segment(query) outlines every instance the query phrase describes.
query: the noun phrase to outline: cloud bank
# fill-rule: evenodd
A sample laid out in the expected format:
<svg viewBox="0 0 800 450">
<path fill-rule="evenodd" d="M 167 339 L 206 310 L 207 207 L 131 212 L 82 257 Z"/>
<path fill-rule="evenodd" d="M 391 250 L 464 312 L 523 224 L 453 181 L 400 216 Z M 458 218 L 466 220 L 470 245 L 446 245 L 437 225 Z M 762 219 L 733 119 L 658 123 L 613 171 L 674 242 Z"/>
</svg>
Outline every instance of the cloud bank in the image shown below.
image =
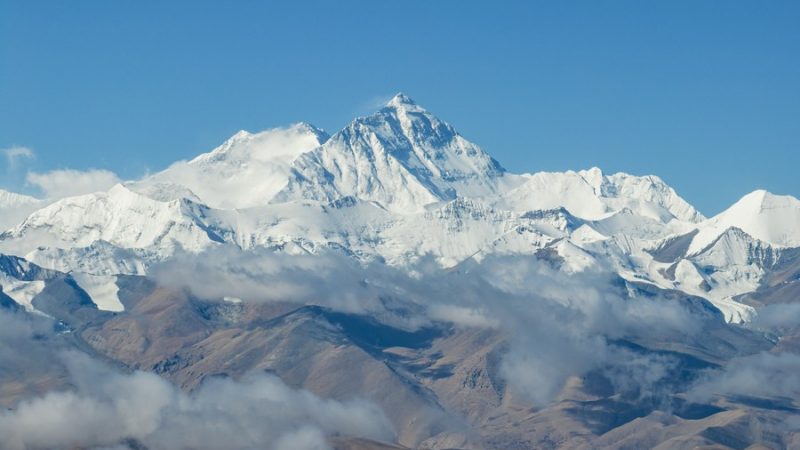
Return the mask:
<svg viewBox="0 0 800 450">
<path fill-rule="evenodd" d="M 689 395 L 698 400 L 705 401 L 716 395 L 763 397 L 777 399 L 795 399 L 800 398 L 800 355 L 792 353 L 774 353 L 762 352 L 731 360 L 723 369 L 710 372 L 692 388 Z"/>
<path fill-rule="evenodd" d="M 613 275 L 599 269 L 577 274 L 566 274 L 531 256 L 491 257 L 455 272 L 444 270 L 424 259 L 408 273 L 379 264 L 359 264 L 352 258 L 331 253 L 305 256 L 291 256 L 260 250 L 243 252 L 230 247 L 221 247 L 195 255 L 184 255 L 153 268 L 152 275 L 162 284 L 188 290 L 202 298 L 236 297 L 249 301 L 285 301 L 326 306 L 340 311 L 370 315 L 392 325 L 412 328 L 446 321 L 457 327 L 490 329 L 502 334 L 509 344 L 502 360 L 502 372 L 512 389 L 543 407 L 553 401 L 571 376 L 579 376 L 595 370 L 604 370 L 616 385 L 631 387 L 632 392 L 643 392 L 672 375 L 677 363 L 666 356 L 636 355 L 616 342 L 643 335 L 653 340 L 684 340 L 699 336 L 708 320 L 722 320 L 697 314 L 692 303 L 658 298 L 631 299 Z"/>
<path fill-rule="evenodd" d="M 46 365 L 56 364 L 64 368 L 71 389 L 61 388 L 25 400 L 0 415 L 0 434 L 3 448 L 10 450 L 45 448 L 109 448 L 208 449 L 247 449 L 254 448 L 312 450 L 329 450 L 326 437 L 335 434 L 347 436 L 392 440 L 394 436 L 391 425 L 377 406 L 364 400 L 342 402 L 321 399 L 307 391 L 291 389 L 276 377 L 256 372 L 238 381 L 225 378 L 213 378 L 206 381 L 194 392 L 187 394 L 155 374 L 144 372 L 124 373 L 96 361 L 85 354 L 61 349 L 57 346 L 32 346 L 39 354 L 31 356 L 11 353 L 11 346 L 27 343 L 26 349 L 51 331 L 44 327 L 45 321 L 32 322 L 23 316 L 0 312 L 0 363 L 18 370 L 33 362 Z M 52 371 L 53 367 L 41 367 L 46 371 Z"/>
</svg>

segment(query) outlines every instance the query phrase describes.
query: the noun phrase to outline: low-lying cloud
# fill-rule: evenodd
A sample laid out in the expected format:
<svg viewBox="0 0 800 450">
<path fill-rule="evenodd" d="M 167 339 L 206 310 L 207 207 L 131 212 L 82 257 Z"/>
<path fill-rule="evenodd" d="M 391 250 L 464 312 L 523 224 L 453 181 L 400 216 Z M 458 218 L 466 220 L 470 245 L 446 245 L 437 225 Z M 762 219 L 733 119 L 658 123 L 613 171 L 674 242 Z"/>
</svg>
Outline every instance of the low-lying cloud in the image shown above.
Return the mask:
<svg viewBox="0 0 800 450">
<path fill-rule="evenodd" d="M 800 303 L 792 303 L 788 304 L 774 304 L 763 307 L 758 310 L 758 313 L 752 322 L 747 326 L 757 329 L 780 333 L 794 329 L 800 330 Z"/>
<path fill-rule="evenodd" d="M 327 436 L 336 435 L 393 440 L 394 434 L 391 425 L 377 406 L 365 400 L 338 401 L 322 399 L 309 392 L 290 388 L 275 376 L 254 372 L 237 381 L 227 378 L 210 378 L 189 395 L 157 375 L 140 371 L 125 373 L 97 361 L 84 354 L 61 346 L 49 320 L 0 311 L 0 373 L 7 382 L 13 374 L 3 374 L 3 367 L 25 375 L 48 374 L 65 378 L 46 393 L 29 397 L 0 414 L 1 448 L 11 450 L 50 448 L 100 448 L 217 449 L 221 448 L 238 449 L 263 448 L 271 449 L 328 450 Z"/>
<path fill-rule="evenodd" d="M 705 401 L 717 395 L 762 397 L 778 399 L 800 399 L 800 355 L 792 353 L 775 353 L 761 352 L 761 353 L 733 359 L 724 368 L 710 372 L 691 389 L 690 396 L 696 400 Z"/>
<path fill-rule="evenodd" d="M 630 352 L 613 342 L 646 335 L 652 340 L 665 339 L 687 340 L 699 334 L 706 319 L 692 312 L 690 303 L 660 298 L 631 298 L 613 275 L 600 269 L 576 274 L 567 274 L 531 256 L 493 257 L 462 267 L 460 271 L 446 271 L 424 259 L 409 272 L 377 264 L 360 264 L 352 258 L 329 253 L 320 255 L 292 256 L 261 250 L 243 252 L 229 247 L 222 247 L 196 255 L 184 255 L 153 268 L 152 275 L 163 284 L 188 289 L 195 295 L 207 298 L 237 297 L 249 301 L 285 301 L 326 306 L 345 312 L 367 314 L 393 324 L 412 328 L 436 322 L 449 322 L 459 327 L 492 329 L 504 336 L 509 344 L 502 361 L 502 371 L 512 389 L 543 407 L 555 399 L 569 377 L 610 367 L 609 376 L 619 379 L 619 385 L 639 382 L 643 387 L 657 383 L 655 373 L 667 377 L 675 363 L 664 356 L 648 361 L 652 370 L 642 370 L 644 356 L 632 357 Z"/>
<path fill-rule="evenodd" d="M 265 250 L 242 251 L 231 246 L 220 246 L 197 255 L 183 254 L 151 268 L 151 276 L 163 285 L 188 291 L 203 299 L 239 298 L 247 302 L 290 302 L 321 305 L 348 313 L 366 314 L 386 323 L 411 329 L 447 321 L 454 328 L 489 330 L 505 338 L 499 370 L 511 392 L 543 408 L 559 397 L 570 378 L 594 372 L 604 375 L 617 392 L 627 396 L 668 396 L 692 386 L 691 398 L 699 401 L 734 392 L 757 396 L 798 396 L 800 356 L 760 354 L 734 359 L 727 368 L 707 372 L 700 381 L 675 380 L 681 361 L 669 352 L 649 352 L 639 345 L 700 348 L 699 344 L 715 339 L 713 330 L 727 327 L 698 300 L 641 293 L 600 268 L 567 274 L 533 256 L 488 257 L 479 263 L 464 264 L 457 270 L 443 270 L 425 257 L 409 271 L 364 262 L 330 252 L 319 255 L 290 256 Z M 326 437 L 334 433 L 392 440 L 392 429 L 378 407 L 365 401 L 334 402 L 288 388 L 277 377 L 254 373 L 241 380 L 210 379 L 189 395 L 156 375 L 142 372 L 123 374 L 72 352 L 65 358 L 55 358 L 63 367 L 74 390 L 58 390 L 27 400 L 0 417 L 0 433 L 18 448 L 58 446 L 92 447 L 140 444 L 150 448 L 327 448 Z M 764 324 L 781 325 L 779 318 L 764 317 Z"/>
<path fill-rule="evenodd" d="M 115 445 L 135 447 L 134 442 L 147 448 L 170 449 L 238 449 L 263 448 L 308 450 L 329 449 L 325 438 L 331 434 L 393 440 L 392 428 L 380 409 L 372 403 L 359 400 L 344 402 L 321 399 L 306 391 L 293 390 L 276 377 L 264 374 L 253 374 L 240 381 L 223 378 L 210 379 L 194 392 L 188 395 L 155 374 L 143 372 L 124 374 L 104 366 L 77 352 L 69 352 L 61 356 L 77 389 L 50 392 L 43 396 L 23 401 L 13 410 L 0 415 L 0 433 L 3 437 L 3 447 L 11 450 L 35 448 L 97 448 Z"/>
</svg>

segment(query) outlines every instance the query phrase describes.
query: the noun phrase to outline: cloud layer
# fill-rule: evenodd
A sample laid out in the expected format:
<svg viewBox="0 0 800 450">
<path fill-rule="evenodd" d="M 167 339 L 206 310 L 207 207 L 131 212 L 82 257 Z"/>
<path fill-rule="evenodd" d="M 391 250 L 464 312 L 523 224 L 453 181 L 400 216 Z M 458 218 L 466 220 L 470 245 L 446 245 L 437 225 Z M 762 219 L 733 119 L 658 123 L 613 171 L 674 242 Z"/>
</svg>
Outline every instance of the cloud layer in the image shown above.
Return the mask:
<svg viewBox="0 0 800 450">
<path fill-rule="evenodd" d="M 327 450 L 329 448 L 325 438 L 333 433 L 346 436 L 393 440 L 393 429 L 377 405 L 359 399 L 346 402 L 324 400 L 308 392 L 288 387 L 278 378 L 257 372 L 237 381 L 225 378 L 210 379 L 189 395 L 155 374 L 138 371 L 126 374 L 94 360 L 82 353 L 60 349 L 59 346 L 36 346 L 36 341 L 53 333 L 45 327 L 46 321 L 32 321 L 22 316 L 0 312 L 0 362 L 19 371 L 32 362 L 48 366 L 41 367 L 42 371 L 53 371 L 56 365 L 65 368 L 68 382 L 74 389 L 57 389 L 23 401 L 10 410 L 0 413 L 0 436 L 2 436 L 2 448 L 12 450 L 39 448 L 276 449 Z M 19 355 L 19 348 L 34 349 L 35 355 Z M 17 355 L 11 351 L 11 346 L 25 345 L 17 348 Z"/>
<path fill-rule="evenodd" d="M 646 334 L 651 340 L 688 340 L 704 329 L 704 320 L 717 320 L 692 311 L 692 303 L 658 298 L 630 299 L 613 275 L 599 269 L 568 275 L 530 256 L 492 257 L 456 272 L 446 271 L 425 259 L 408 273 L 379 264 L 360 265 L 351 258 L 330 253 L 310 256 L 289 256 L 266 251 L 242 251 L 228 247 L 221 247 L 196 255 L 185 255 L 153 268 L 152 275 L 163 284 L 189 290 L 196 296 L 207 298 L 237 297 L 249 301 L 286 301 L 327 306 L 345 312 L 368 314 L 393 325 L 413 328 L 439 321 L 451 322 L 458 327 L 488 328 L 504 335 L 510 345 L 502 361 L 502 370 L 511 388 L 543 407 L 558 395 L 569 377 L 609 368 L 608 374 L 616 384 L 632 386 L 637 393 L 669 376 L 676 363 L 665 356 L 634 355 L 614 342 Z"/>
<path fill-rule="evenodd" d="M 600 267 L 569 275 L 533 256 L 492 257 L 446 271 L 425 258 L 409 272 L 378 264 L 364 264 L 332 252 L 319 255 L 290 256 L 264 250 L 244 251 L 225 245 L 195 255 L 183 254 L 152 268 L 152 277 L 164 286 L 188 290 L 195 296 L 210 300 L 236 297 L 248 302 L 290 302 L 320 305 L 350 313 L 365 314 L 389 324 L 412 329 L 442 321 L 464 329 L 482 328 L 502 335 L 506 341 L 499 369 L 511 392 L 541 408 L 556 400 L 571 377 L 595 373 L 603 375 L 623 399 L 657 401 L 691 388 L 690 398 L 704 402 L 718 395 L 743 395 L 796 398 L 800 395 L 800 356 L 762 353 L 734 358 L 727 367 L 706 371 L 699 381 L 681 378 L 681 359 L 673 353 L 644 351 L 637 344 L 665 343 L 670 350 L 686 345 L 697 351 L 707 341 L 716 346 L 715 329 L 740 330 L 724 324 L 719 316 L 707 311 L 700 300 L 655 294 L 643 295 Z M 326 436 L 337 434 L 392 440 L 393 430 L 378 407 L 365 401 L 335 402 L 289 388 L 277 378 L 258 373 L 238 381 L 222 378 L 210 379 L 189 395 L 156 375 L 144 372 L 120 373 L 79 354 L 59 352 L 60 358 L 39 354 L 36 359 L 54 361 L 67 375 L 72 390 L 55 390 L 23 402 L 0 417 L 0 436 L 8 436 L 9 448 L 94 447 L 141 444 L 149 448 L 268 448 L 327 449 Z M 9 322 L 0 326 L 0 365 L 18 365 L 13 351 L 41 332 Z M 760 327 L 786 326 L 782 315 L 797 308 L 788 307 L 764 316 Z"/>
</svg>

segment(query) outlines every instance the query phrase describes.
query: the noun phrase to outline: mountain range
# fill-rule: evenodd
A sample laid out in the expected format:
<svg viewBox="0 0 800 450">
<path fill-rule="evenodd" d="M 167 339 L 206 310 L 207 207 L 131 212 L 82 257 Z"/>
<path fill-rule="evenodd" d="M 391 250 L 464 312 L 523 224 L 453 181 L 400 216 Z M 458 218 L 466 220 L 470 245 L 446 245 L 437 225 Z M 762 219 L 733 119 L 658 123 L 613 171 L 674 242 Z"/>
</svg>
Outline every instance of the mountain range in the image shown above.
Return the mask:
<svg viewBox="0 0 800 450">
<path fill-rule="evenodd" d="M 797 324 L 770 331 L 758 327 L 774 305 L 795 305 L 800 297 L 800 200 L 759 190 L 746 195 L 717 216 L 706 218 L 659 177 L 589 170 L 514 174 L 452 127 L 401 93 L 374 114 L 358 118 L 332 135 L 305 122 L 255 133 L 240 131 L 209 152 L 105 191 L 58 199 L 39 199 L 0 190 L 0 304 L 18 314 L 48 317 L 60 324 L 59 339 L 128 370 L 154 371 L 190 393 L 211 376 L 239 377 L 254 370 L 271 372 L 292 387 L 306 389 L 324 398 L 365 397 L 381 406 L 396 433 L 383 444 L 361 436 L 332 439 L 337 448 L 697 448 L 746 448 L 755 442 L 772 449 L 800 445 L 800 432 L 786 431 L 782 423 L 799 410 L 798 399 L 737 393 L 697 403 L 690 394 L 704 373 L 755 354 L 795 348 Z M 575 338 L 585 350 L 597 334 L 616 352 L 674 359 L 658 387 L 669 392 L 659 398 L 626 392 L 599 365 L 572 373 L 548 401 L 522 395 L 509 379 L 513 368 L 504 357 L 524 345 L 504 326 L 517 318 L 484 317 L 496 307 L 479 302 L 475 278 L 516 302 L 524 295 L 496 281 L 528 287 L 545 297 L 553 285 L 604 310 L 593 319 L 574 319 L 592 333 Z M 282 289 L 290 275 L 275 276 L 289 263 L 310 280 L 321 271 L 360 287 L 348 296 Z M 639 302 L 654 298 L 690 312 L 672 331 L 661 333 L 640 324 L 671 324 L 673 308 L 649 310 L 638 326 L 634 320 Z M 4 404 L 61 384 L 56 379 L 0 392 Z M 600 300 L 608 296 L 624 298 L 625 315 Z M 586 283 L 603 283 L 599 294 L 581 292 Z M 244 289 L 252 279 L 269 279 L 271 284 Z M 202 288 L 187 272 L 210 281 Z M 521 326 L 535 326 L 548 310 Z M 358 303 L 374 294 L 376 304 Z M 530 260 L 538 268 L 521 271 Z M 229 269 L 235 276 L 214 278 Z"/>
</svg>

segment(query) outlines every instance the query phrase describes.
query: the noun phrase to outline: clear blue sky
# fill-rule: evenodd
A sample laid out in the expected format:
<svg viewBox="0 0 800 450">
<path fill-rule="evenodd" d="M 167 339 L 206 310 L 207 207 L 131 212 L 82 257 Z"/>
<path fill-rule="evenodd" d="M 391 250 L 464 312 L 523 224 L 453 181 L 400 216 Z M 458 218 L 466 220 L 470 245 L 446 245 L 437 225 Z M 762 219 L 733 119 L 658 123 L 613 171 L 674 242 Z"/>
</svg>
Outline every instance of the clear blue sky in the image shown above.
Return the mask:
<svg viewBox="0 0 800 450">
<path fill-rule="evenodd" d="M 467 138 L 480 144 L 512 172 L 600 167 L 606 170 L 659 175 L 706 214 L 714 214 L 756 187 L 800 197 L 800 1 L 529 2 L 399 1 L 264 2 L 176 1 L 0 1 L 0 149 L 19 144 L 36 150 L 36 158 L 0 171 L 0 186 L 24 191 L 24 170 L 107 168 L 128 179 L 210 149 L 239 129 L 255 130 L 306 120 L 333 132 L 395 92 L 402 91 L 457 128 Z"/>
</svg>

